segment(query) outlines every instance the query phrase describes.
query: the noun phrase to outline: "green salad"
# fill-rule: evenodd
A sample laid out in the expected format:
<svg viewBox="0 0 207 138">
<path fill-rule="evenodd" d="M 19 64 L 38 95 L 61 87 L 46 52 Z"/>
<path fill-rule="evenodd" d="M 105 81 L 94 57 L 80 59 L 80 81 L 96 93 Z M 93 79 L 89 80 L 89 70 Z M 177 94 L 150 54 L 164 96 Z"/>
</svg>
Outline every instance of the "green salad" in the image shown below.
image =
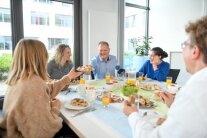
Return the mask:
<svg viewBox="0 0 207 138">
<path fill-rule="evenodd" d="M 128 96 L 133 95 L 138 93 L 139 89 L 139 87 L 135 85 L 133 85 L 125 84 L 123 87 L 122 91 L 124 96 Z"/>
</svg>

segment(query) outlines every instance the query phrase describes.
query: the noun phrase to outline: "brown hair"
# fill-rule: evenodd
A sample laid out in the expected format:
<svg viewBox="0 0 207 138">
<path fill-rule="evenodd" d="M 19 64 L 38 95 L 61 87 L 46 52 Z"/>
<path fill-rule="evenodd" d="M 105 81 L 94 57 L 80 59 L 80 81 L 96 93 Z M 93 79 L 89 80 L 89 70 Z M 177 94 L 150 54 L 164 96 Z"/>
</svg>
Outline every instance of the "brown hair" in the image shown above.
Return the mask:
<svg viewBox="0 0 207 138">
<path fill-rule="evenodd" d="M 60 67 L 63 67 L 66 62 L 68 64 L 72 61 L 70 60 L 71 61 L 67 61 L 63 58 L 64 56 L 64 50 L 67 48 L 71 49 L 69 45 L 63 44 L 59 44 L 56 50 L 56 52 L 54 56 L 55 63 Z"/>
<path fill-rule="evenodd" d="M 162 48 L 158 47 L 155 47 L 150 50 L 152 51 L 156 54 L 155 55 L 161 56 L 161 59 L 168 57 L 167 51 L 166 53 Z"/>
<path fill-rule="evenodd" d="M 18 80 L 21 80 L 28 79 L 34 74 L 41 77 L 44 80 L 48 79 L 47 78 L 47 73 L 46 69 L 47 65 L 48 55 L 45 45 L 40 41 L 39 40 L 25 39 L 21 39 L 17 44 L 15 49 L 11 67 L 10 66 L 10 71 L 9 76 L 6 83 L 9 85 L 16 84 Z"/>
<path fill-rule="evenodd" d="M 204 56 L 203 62 L 204 61 L 207 65 L 207 16 L 205 16 L 195 22 L 189 22 L 188 26 L 187 24 L 186 26 L 186 30 L 185 28 L 186 33 L 187 33 L 191 34 L 192 38 L 191 39 L 192 43 L 196 44 L 197 46 L 203 54 Z"/>
</svg>

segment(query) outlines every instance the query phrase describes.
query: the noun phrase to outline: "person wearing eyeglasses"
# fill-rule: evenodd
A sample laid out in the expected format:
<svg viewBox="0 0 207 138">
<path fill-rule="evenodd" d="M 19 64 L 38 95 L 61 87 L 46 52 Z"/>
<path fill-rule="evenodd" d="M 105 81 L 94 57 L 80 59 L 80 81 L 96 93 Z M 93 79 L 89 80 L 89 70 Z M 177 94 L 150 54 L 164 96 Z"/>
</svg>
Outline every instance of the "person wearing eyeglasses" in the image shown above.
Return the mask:
<svg viewBox="0 0 207 138">
<path fill-rule="evenodd" d="M 116 56 L 108 54 L 110 53 L 110 48 L 108 42 L 104 41 L 100 41 L 98 45 L 98 49 L 99 55 L 92 58 L 91 62 L 90 60 L 90 65 L 94 68 L 93 73 L 95 77 L 95 79 L 104 79 L 106 75 L 115 76 L 115 68 L 117 64 L 117 61 Z"/>
<path fill-rule="evenodd" d="M 136 105 L 129 105 L 127 100 L 124 103 L 124 107 L 123 112 L 128 116 L 128 120 L 130 125 L 132 129 L 133 137 L 140 138 L 207 138 L 207 133 L 206 129 L 207 125 L 207 118 L 206 120 L 207 112 L 207 107 L 206 109 L 207 102 L 206 98 L 207 96 L 207 91 L 206 87 L 207 81 L 207 16 L 205 16 L 200 19 L 194 22 L 189 22 L 185 30 L 187 34 L 187 40 L 182 44 L 183 52 L 183 56 L 186 67 L 186 69 L 192 76 L 181 89 L 175 97 L 172 97 L 172 95 L 166 95 L 166 93 L 161 93 L 160 95 L 166 104 L 170 106 L 166 119 L 161 126 L 155 128 L 152 126 L 148 128 L 144 127 L 145 122 L 142 118 L 137 109 Z"/>
<path fill-rule="evenodd" d="M 139 76 L 139 72 L 142 72 L 144 76 L 148 76 L 147 77 L 152 79 L 155 80 L 161 81 L 165 81 L 170 69 L 170 67 L 169 63 L 168 63 L 162 60 L 167 57 L 168 57 L 168 55 L 162 48 L 158 47 L 155 47 L 150 50 L 150 59 L 146 61 L 136 74 L 136 78 L 137 77 Z"/>
<path fill-rule="evenodd" d="M 73 65 L 73 64 L 70 58 L 71 56 L 71 49 L 69 45 L 63 44 L 59 44 L 56 50 L 56 52 L 53 59 L 49 61 L 47 68 L 48 73 L 51 79 L 59 79 L 63 77 L 64 75 L 68 74 L 71 69 L 72 69 Z"/>
</svg>

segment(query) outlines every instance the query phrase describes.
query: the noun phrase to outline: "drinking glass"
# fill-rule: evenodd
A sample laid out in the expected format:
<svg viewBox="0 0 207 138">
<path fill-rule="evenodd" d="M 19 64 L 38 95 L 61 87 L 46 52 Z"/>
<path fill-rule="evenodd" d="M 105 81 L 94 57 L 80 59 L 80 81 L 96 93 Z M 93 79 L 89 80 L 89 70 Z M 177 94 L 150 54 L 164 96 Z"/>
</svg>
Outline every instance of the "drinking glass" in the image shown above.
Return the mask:
<svg viewBox="0 0 207 138">
<path fill-rule="evenodd" d="M 110 92 L 106 91 L 105 90 L 102 94 L 102 103 L 104 107 L 108 107 L 108 106 L 110 102 Z"/>
<path fill-rule="evenodd" d="M 106 83 L 110 83 L 110 78 L 111 78 L 109 73 L 107 73 L 105 77 L 105 79 Z"/>
<path fill-rule="evenodd" d="M 86 79 L 84 78 L 80 78 L 80 84 L 86 84 Z"/>
<path fill-rule="evenodd" d="M 96 94 L 95 90 L 86 90 L 86 99 L 88 103 L 92 106 L 96 98 Z"/>
<path fill-rule="evenodd" d="M 171 76 L 167 76 L 166 80 L 166 84 L 167 86 L 171 85 L 172 81 L 172 77 Z"/>
<path fill-rule="evenodd" d="M 77 91 L 80 95 L 80 97 L 86 98 L 85 97 L 85 93 L 86 95 L 85 88 L 85 84 L 79 84 L 76 89 Z"/>
<path fill-rule="evenodd" d="M 129 70 L 128 73 L 128 78 L 127 83 L 132 85 L 136 85 L 136 71 L 134 70 Z"/>
<path fill-rule="evenodd" d="M 139 74 L 138 78 L 140 82 L 143 80 L 143 76 L 144 76 L 143 72 L 139 72 Z"/>
</svg>

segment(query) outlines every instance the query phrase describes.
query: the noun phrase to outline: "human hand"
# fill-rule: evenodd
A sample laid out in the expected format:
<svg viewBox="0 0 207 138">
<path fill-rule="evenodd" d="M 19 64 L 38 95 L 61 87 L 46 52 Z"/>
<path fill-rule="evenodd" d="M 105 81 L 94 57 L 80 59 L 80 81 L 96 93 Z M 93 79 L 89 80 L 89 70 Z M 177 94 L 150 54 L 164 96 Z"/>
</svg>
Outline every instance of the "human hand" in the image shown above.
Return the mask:
<svg viewBox="0 0 207 138">
<path fill-rule="evenodd" d="M 159 95 L 165 104 L 167 104 L 168 107 L 170 107 L 174 100 L 175 97 L 176 96 L 168 92 L 161 92 Z"/>
<path fill-rule="evenodd" d="M 131 104 L 131 106 L 127 100 L 125 101 L 124 102 L 124 106 L 123 111 L 126 116 L 128 116 L 132 113 L 134 112 L 138 112 L 137 106 L 135 104 Z"/>
<path fill-rule="evenodd" d="M 60 100 L 56 99 L 52 99 L 51 104 L 52 108 L 54 108 L 60 110 L 61 106 L 61 104 Z"/>
<path fill-rule="evenodd" d="M 83 74 L 83 72 L 75 72 L 74 67 L 73 67 L 68 74 L 68 76 L 71 80 L 76 78 Z"/>
<path fill-rule="evenodd" d="M 159 56 L 155 56 L 152 62 L 153 68 L 155 71 L 157 69 L 160 62 L 161 61 Z"/>
</svg>

